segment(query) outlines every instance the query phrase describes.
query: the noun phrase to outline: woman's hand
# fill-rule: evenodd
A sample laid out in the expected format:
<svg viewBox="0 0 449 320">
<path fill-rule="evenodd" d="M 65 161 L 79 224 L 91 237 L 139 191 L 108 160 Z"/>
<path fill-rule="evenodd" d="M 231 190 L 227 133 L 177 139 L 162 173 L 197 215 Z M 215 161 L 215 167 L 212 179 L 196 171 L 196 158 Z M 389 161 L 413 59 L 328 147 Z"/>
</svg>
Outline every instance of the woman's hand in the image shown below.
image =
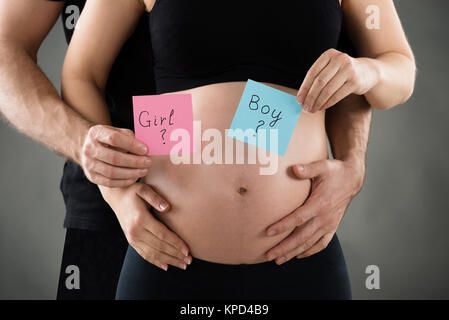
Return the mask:
<svg viewBox="0 0 449 320">
<path fill-rule="evenodd" d="M 123 188 L 110 188 L 100 186 L 100 190 L 104 198 L 114 211 L 129 243 L 139 254 L 142 258 L 164 270 L 167 270 L 169 265 L 184 269 L 191 263 L 192 258 L 189 254 L 189 250 L 186 244 L 173 232 L 153 216 L 149 210 L 148 205 L 150 205 L 161 212 L 167 212 L 169 209 L 169 204 L 152 189 L 149 185 L 141 183 L 135 183 L 130 186 Z"/>
<path fill-rule="evenodd" d="M 322 54 L 315 62 L 309 70 L 298 92 L 297 97 L 298 103 L 303 104 L 303 109 L 311 113 L 326 109 L 334 105 L 347 96 L 353 93 L 359 95 L 365 94 L 379 82 L 379 71 L 372 59 L 364 58 L 353 58 L 346 54 L 334 49 L 329 49 Z"/>
<path fill-rule="evenodd" d="M 148 151 L 146 145 L 134 138 L 134 134 L 131 130 L 125 129 L 121 129 L 105 125 L 95 125 L 90 128 L 85 138 L 83 143 L 79 161 L 87 178 L 93 183 L 109 187 L 122 187 L 129 186 L 148 173 L 148 168 L 151 164 L 151 159 L 146 155 Z"/>
<path fill-rule="evenodd" d="M 331 159 L 332 160 L 321 160 L 310 164 L 293 166 L 293 171 L 299 179 L 312 179 L 312 190 L 310 196 L 303 205 L 287 216 L 267 229 L 268 236 L 281 233 L 287 230 L 292 230 L 291 234 L 277 245 L 266 253 L 267 259 L 271 261 L 275 259 L 277 264 L 285 263 L 294 257 L 301 258 L 310 256 L 326 248 L 335 233 L 342 218 L 350 202 L 360 190 L 363 183 L 365 173 L 364 166 L 349 160 L 343 161 Z"/>
</svg>

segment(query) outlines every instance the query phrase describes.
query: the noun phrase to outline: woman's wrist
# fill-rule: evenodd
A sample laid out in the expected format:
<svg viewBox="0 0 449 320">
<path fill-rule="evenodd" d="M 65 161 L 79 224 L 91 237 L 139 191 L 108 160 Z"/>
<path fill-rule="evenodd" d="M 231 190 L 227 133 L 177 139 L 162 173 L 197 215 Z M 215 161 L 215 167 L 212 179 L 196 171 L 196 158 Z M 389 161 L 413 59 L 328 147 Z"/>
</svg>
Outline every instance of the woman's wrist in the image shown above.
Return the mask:
<svg viewBox="0 0 449 320">
<path fill-rule="evenodd" d="M 113 198 L 113 193 L 119 191 L 120 188 L 116 188 L 108 187 L 101 185 L 97 185 L 104 200 L 109 204 L 110 204 L 110 200 L 112 196 Z"/>
</svg>

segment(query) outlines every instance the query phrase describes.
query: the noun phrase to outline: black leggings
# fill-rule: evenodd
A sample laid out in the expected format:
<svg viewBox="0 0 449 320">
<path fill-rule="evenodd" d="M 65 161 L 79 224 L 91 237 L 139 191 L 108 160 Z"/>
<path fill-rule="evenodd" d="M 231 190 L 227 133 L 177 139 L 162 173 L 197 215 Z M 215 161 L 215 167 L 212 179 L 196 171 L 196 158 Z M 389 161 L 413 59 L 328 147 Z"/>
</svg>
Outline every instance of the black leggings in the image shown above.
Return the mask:
<svg viewBox="0 0 449 320">
<path fill-rule="evenodd" d="M 122 266 L 127 249 L 128 243 L 121 229 L 118 227 L 105 230 L 84 230 L 71 228 L 67 228 L 61 267 L 57 295 L 57 300 L 112 300 L 115 298 L 116 290 Z M 79 267 L 80 285 L 79 289 L 70 289 L 66 287 L 66 281 L 69 276 L 66 272 L 66 268 L 71 265 Z"/>
<path fill-rule="evenodd" d="M 326 249 L 308 258 L 298 259 L 294 258 L 280 266 L 272 262 L 234 265 L 214 263 L 194 258 L 187 270 L 182 270 L 172 266 L 165 271 L 145 261 L 132 247 L 128 248 L 118 284 L 116 299 L 263 299 L 351 299 L 350 285 L 344 257 L 337 236 L 334 236 Z"/>
</svg>

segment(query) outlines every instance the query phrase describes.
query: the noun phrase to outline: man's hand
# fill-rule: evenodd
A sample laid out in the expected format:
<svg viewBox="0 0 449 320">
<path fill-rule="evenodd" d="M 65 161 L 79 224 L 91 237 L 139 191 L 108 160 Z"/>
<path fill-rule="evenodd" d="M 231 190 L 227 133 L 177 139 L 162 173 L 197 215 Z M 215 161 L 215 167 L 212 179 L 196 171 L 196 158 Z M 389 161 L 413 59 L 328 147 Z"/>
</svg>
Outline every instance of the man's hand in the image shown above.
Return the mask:
<svg viewBox="0 0 449 320">
<path fill-rule="evenodd" d="M 148 168 L 151 164 L 151 160 L 147 155 L 147 147 L 141 142 L 135 139 L 133 131 L 126 129 L 120 129 L 105 125 L 95 125 L 90 128 L 84 141 L 80 155 L 81 159 L 79 161 L 87 178 L 92 182 L 96 184 L 108 187 L 120 187 L 129 186 L 141 177 L 145 176 L 148 172 Z"/>
<path fill-rule="evenodd" d="M 297 165 L 293 167 L 294 174 L 300 179 L 311 179 L 312 183 L 310 195 L 304 204 L 289 215 L 266 229 L 269 236 L 289 230 L 293 230 L 291 234 L 277 245 L 266 253 L 268 260 L 276 260 L 276 264 L 282 264 L 294 257 L 301 258 L 310 256 L 326 248 L 333 236 L 350 202 L 362 187 L 365 174 L 365 165 L 358 162 L 349 160 L 343 161 L 331 159 L 319 161 L 305 165 Z"/>
<path fill-rule="evenodd" d="M 114 211 L 129 243 L 145 260 L 167 271 L 169 265 L 175 266 L 182 269 L 186 269 L 187 265 L 191 263 L 192 259 L 187 246 L 180 238 L 152 215 L 149 211 L 148 204 L 161 212 L 167 212 L 169 209 L 169 204 L 154 191 L 149 185 L 141 183 L 135 183 L 130 186 L 123 188 L 111 188 L 100 186 L 100 190 L 104 198 Z"/>
</svg>

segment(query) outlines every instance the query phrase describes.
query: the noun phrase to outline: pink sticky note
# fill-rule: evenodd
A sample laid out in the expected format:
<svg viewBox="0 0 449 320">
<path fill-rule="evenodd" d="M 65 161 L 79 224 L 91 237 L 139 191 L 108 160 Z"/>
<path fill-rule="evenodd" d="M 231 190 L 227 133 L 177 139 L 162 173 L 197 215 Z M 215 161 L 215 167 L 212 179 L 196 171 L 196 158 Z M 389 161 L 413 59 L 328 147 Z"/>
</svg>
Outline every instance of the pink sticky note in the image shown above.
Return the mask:
<svg viewBox="0 0 449 320">
<path fill-rule="evenodd" d="M 133 96 L 134 125 L 136 138 L 146 144 L 149 150 L 148 155 L 165 155 L 173 153 L 191 153 L 193 149 L 193 118 L 192 99 L 190 94 L 165 94 L 161 95 Z M 172 151 L 173 146 L 177 145 L 176 150 Z"/>
</svg>

